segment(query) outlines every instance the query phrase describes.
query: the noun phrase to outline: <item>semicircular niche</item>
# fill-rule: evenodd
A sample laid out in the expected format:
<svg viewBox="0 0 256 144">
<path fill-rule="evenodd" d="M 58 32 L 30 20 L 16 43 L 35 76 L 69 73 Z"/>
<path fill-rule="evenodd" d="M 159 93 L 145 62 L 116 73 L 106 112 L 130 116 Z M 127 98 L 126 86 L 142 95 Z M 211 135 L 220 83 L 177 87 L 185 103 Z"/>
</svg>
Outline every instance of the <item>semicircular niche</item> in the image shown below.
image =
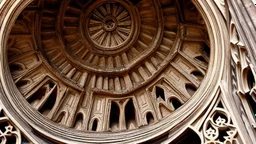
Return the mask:
<svg viewBox="0 0 256 144">
<path fill-rule="evenodd" d="M 50 121 L 62 127 L 67 127 L 83 131 L 95 131 L 99 132 L 108 131 L 114 132 L 137 129 L 145 125 L 153 125 L 174 113 L 177 109 L 181 109 L 186 102 L 191 99 L 203 80 L 207 71 L 210 55 L 209 39 L 204 21 L 192 3 L 187 1 L 161 0 L 141 0 L 137 1 L 129 0 L 63 0 L 42 0 L 33 2 L 24 9 L 17 19 L 10 34 L 8 42 L 8 52 L 9 66 L 13 81 L 19 92 L 25 100 L 24 105 L 29 104 L 31 109 L 41 115 L 37 118 L 43 121 Z"/>
</svg>

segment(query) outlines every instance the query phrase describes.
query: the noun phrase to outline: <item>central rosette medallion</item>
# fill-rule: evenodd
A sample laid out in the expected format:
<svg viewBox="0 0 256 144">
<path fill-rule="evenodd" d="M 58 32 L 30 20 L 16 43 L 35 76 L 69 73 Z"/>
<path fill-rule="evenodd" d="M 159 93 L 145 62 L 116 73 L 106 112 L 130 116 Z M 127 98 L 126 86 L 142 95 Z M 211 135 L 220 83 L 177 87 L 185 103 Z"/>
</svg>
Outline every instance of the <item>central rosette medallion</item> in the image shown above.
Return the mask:
<svg viewBox="0 0 256 144">
<path fill-rule="evenodd" d="M 99 53 L 106 53 L 110 54 L 117 53 L 129 47 L 134 43 L 139 32 L 139 14 L 137 14 L 137 10 L 130 3 L 123 1 L 104 1 L 100 3 L 99 2 L 95 2 L 87 8 L 85 13 L 83 14 L 82 19 L 81 27 L 83 27 L 83 35 L 87 43 L 91 46 L 93 51 Z"/>
<path fill-rule="evenodd" d="M 55 51 L 57 47 L 61 53 L 54 55 L 48 53 L 45 55 L 50 64 L 70 81 L 83 88 L 93 87 L 94 92 L 104 93 L 118 95 L 124 95 L 138 89 L 151 81 L 168 66 L 176 52 L 173 46 L 176 42 L 177 34 L 177 18 L 176 11 L 171 9 L 160 11 L 160 7 L 157 1 L 144 2 L 133 3 L 127 0 L 99 0 L 95 1 L 87 1 L 82 3 L 78 3 L 73 1 L 66 1 L 61 5 L 61 9 L 66 11 L 59 11 L 57 19 L 57 32 L 55 36 L 59 39 L 52 39 L 53 45 L 42 45 L 42 50 Z M 49 38 L 42 35 L 41 35 L 42 40 Z M 43 26 L 42 31 L 49 28 Z M 42 17 L 46 17 L 45 12 Z"/>
<path fill-rule="evenodd" d="M 113 34 L 108 32 L 112 32 L 116 30 L 117 24 L 117 20 L 112 16 L 108 16 L 105 18 L 104 19 L 102 23 L 103 26 L 102 26 L 105 31 L 106 33 L 107 31 L 107 34 L 103 33 L 106 35 L 108 35 L 106 36 Z M 108 46 L 110 45 L 105 45 Z"/>
</svg>

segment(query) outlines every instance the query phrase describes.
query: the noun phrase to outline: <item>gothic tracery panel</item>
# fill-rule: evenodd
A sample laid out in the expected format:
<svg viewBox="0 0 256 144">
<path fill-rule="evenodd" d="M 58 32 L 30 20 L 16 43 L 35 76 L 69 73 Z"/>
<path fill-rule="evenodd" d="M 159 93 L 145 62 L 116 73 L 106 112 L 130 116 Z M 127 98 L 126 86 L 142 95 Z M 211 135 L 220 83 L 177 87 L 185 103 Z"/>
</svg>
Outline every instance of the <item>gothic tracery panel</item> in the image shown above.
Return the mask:
<svg viewBox="0 0 256 144">
<path fill-rule="evenodd" d="M 256 103 L 255 92 L 255 75 L 256 77 L 255 71 L 254 73 L 255 68 L 251 63 L 249 58 L 247 49 L 244 45 L 243 42 L 239 36 L 237 32 L 237 30 L 233 22 L 231 20 L 230 32 L 231 38 L 230 42 L 232 57 L 232 71 L 233 89 L 234 95 L 235 97 L 239 97 L 243 106 L 244 111 L 247 116 L 251 125 L 255 128 L 256 128 L 256 111 L 255 107 Z"/>
<path fill-rule="evenodd" d="M 17 126 L 14 125 L 9 118 L 5 113 L 2 107 L 0 105 L 0 143 L 3 144 L 11 143 L 14 144 L 26 143 L 30 143 L 30 140 L 24 136 Z"/>
</svg>

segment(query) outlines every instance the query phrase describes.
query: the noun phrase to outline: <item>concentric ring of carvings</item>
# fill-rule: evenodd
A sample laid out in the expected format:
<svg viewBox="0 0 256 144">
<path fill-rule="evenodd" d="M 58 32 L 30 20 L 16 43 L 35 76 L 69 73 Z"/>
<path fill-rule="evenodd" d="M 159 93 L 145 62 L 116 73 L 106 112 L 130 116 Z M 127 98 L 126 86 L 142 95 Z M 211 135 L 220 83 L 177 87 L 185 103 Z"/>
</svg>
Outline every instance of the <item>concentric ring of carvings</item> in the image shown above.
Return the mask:
<svg viewBox="0 0 256 144">
<path fill-rule="evenodd" d="M 139 18 L 138 10 L 127 2 L 125 1 L 101 1 L 100 3 L 96 1 L 87 8 L 82 16 L 82 20 L 79 26 L 83 28 L 82 35 L 91 42 L 85 42 L 89 44 L 93 43 L 92 49 L 98 48 L 100 53 L 105 54 L 109 52 L 107 51 L 112 51 L 112 53 L 116 53 L 120 51 L 119 49 L 123 49 L 127 48 L 136 41 L 137 36 L 139 32 L 140 21 Z M 106 11 L 104 10 L 103 14 L 98 14 L 102 7 L 107 7 Z M 100 29 L 96 29 L 96 33 L 92 33 L 96 26 L 100 26 Z M 115 24 L 111 28 L 107 28 L 107 24 Z M 118 41 L 113 40 L 118 36 Z M 97 37 L 102 35 L 107 35 L 104 37 Z M 97 38 L 102 38 L 98 40 Z"/>
<path fill-rule="evenodd" d="M 29 110 L 29 108 L 24 105 L 23 102 L 25 102 L 24 99 L 19 99 L 23 96 L 16 92 L 15 85 L 7 79 L 11 79 L 11 77 L 7 70 L 5 71 L 7 67 L 7 63 L 6 59 L 1 58 L 3 63 L 1 63 L 2 69 L 1 77 L 3 81 L 5 90 L 7 94 L 8 99 L 13 103 L 14 102 L 12 106 L 16 108 L 17 112 L 18 111 L 22 110 L 25 115 L 21 115 L 28 123 L 31 119 L 32 121 L 36 121 L 39 123 L 37 124 L 31 123 L 31 125 L 43 133 L 47 135 L 48 135 L 52 128 L 55 128 L 55 124 L 51 122 L 47 121 L 42 121 L 38 119 L 34 119 L 33 117 L 37 116 L 38 114 L 33 111 Z M 177 114 L 180 112 L 185 110 L 185 108 L 192 107 L 194 107 L 191 105 L 195 104 L 195 100 L 193 99 L 186 104 L 182 110 L 178 110 L 177 113 L 175 113 L 159 123 L 146 128 L 130 132 L 124 132 L 117 134 L 113 134 L 118 137 L 121 138 L 123 137 L 120 135 L 126 134 L 130 134 L 129 136 L 136 139 L 134 135 L 142 136 L 139 134 L 147 132 L 147 134 L 151 133 L 150 135 L 153 135 L 150 131 L 155 130 L 159 132 L 159 128 L 167 126 L 170 127 L 176 119 L 180 118 L 181 115 Z M 220 74 L 221 69 L 218 69 L 220 66 L 215 65 L 221 63 L 223 56 L 224 55 L 219 53 L 223 51 L 212 50 L 212 52 L 216 57 L 217 61 L 215 61 L 213 65 L 214 66 L 209 68 L 213 74 L 210 77 L 210 74 L 207 75 L 207 79 L 203 81 L 203 86 L 196 92 L 195 97 L 199 98 L 200 97 L 205 98 L 206 94 L 204 88 L 208 89 L 207 90 L 211 89 L 215 89 L 215 86 L 210 86 L 210 85 L 207 80 L 211 80 L 213 85 L 215 83 L 219 80 Z M 60 130 L 56 131 L 55 131 L 58 136 L 62 135 L 62 136 L 67 134 L 68 136 L 69 136 L 75 133 L 72 133 L 68 134 L 69 133 L 68 129 L 61 129 L 57 128 Z M 77 137 L 73 139 L 76 139 L 80 137 L 81 139 L 86 140 L 92 141 L 94 134 L 91 135 L 88 132 L 87 136 L 89 135 L 91 136 L 87 138 L 84 138 L 84 133 L 79 133 L 78 135 L 79 131 Z M 8 25 L 3 25 L 1 29 L 1 33 L 2 33 L 4 37 L 5 35 L 7 38 L 8 32 L 6 33 L 6 30 L 10 30 L 11 29 L 7 29 Z M 5 45 L 7 41 L 7 39 L 1 39 L 1 46 L 3 47 L 3 51 L 6 51 L 6 47 Z M 109 138 L 109 134 L 105 134 L 103 132 L 101 136 L 106 138 L 105 140 L 109 139 L 108 140 L 113 142 L 113 138 Z M 42 127 L 38 125 L 40 123 L 46 125 L 48 129 L 42 129 Z M 214 34 L 210 34 L 211 39 L 216 38 L 216 40 L 220 40 Z M 208 25 L 208 27 L 213 27 L 214 29 L 217 27 L 207 21 Z M 211 45 L 214 46 L 217 50 L 218 46 L 217 43 L 215 43 Z M 11 20 L 14 21 L 15 17 L 10 17 Z M 213 63 L 213 59 L 212 58 L 210 63 Z M 16 15 L 20 12 L 16 11 Z M 35 116 L 29 117 L 27 116 L 31 116 L 31 114 Z M 27 110 L 31 112 L 27 113 Z M 216 80 L 216 75 L 218 75 Z M 8 22 L 5 24 L 9 24 Z M 4 30 L 5 32 L 4 34 L 3 32 Z M 200 94 L 204 93 L 204 95 Z M 210 28 L 209 31 L 211 32 Z M 64 132 L 65 134 L 61 133 Z M 6 58 L 6 53 L 5 56 Z"/>
<path fill-rule="evenodd" d="M 88 34 L 83 34 L 86 31 L 83 25 L 85 22 L 84 17 L 91 14 L 90 9 L 94 9 L 99 5 L 107 1 L 100 1 L 100 3 L 95 2 L 89 9 L 88 14 L 80 12 L 80 17 L 76 17 L 80 23 L 80 28 L 76 22 L 71 24 L 74 25 L 75 31 L 80 30 L 82 34 L 69 34 L 69 26 L 65 26 L 65 11 L 61 11 L 68 8 L 70 2 L 68 1 L 62 3 L 61 9 L 58 15 L 57 30 L 56 32 L 53 31 L 58 38 L 59 39 L 53 43 L 58 43 L 51 47 L 55 49 L 55 55 L 59 55 L 59 51 L 56 51 L 58 49 L 60 50 L 64 58 L 69 64 L 74 66 L 74 68 L 83 73 L 93 73 L 100 76 L 103 75 L 110 76 L 127 77 L 129 73 L 133 73 L 136 68 L 141 68 L 137 65 L 147 65 L 149 59 L 155 54 L 164 52 L 159 52 L 161 47 L 168 47 L 169 49 L 167 53 L 164 53 L 166 56 L 159 66 L 156 71 L 152 71 L 152 75 L 150 76 L 144 81 L 139 84 L 134 84 L 130 87 L 118 92 L 119 91 L 110 91 L 103 89 L 95 89 L 95 92 L 110 94 L 123 95 L 138 89 L 139 88 L 148 83 L 153 79 L 165 68 L 176 53 L 180 45 L 179 37 L 177 37 L 175 41 L 176 32 L 175 31 L 171 34 L 173 38 L 168 43 L 160 39 L 168 39 L 163 36 L 164 30 L 162 20 L 161 12 L 158 7 L 155 7 L 153 12 L 157 14 L 151 16 L 159 19 L 156 24 L 157 26 L 153 29 L 158 30 L 154 34 L 155 36 L 146 35 L 144 31 L 139 32 L 140 28 L 135 28 L 136 33 L 133 37 L 131 41 L 132 43 L 125 46 L 126 51 L 114 51 L 116 56 L 109 55 L 109 53 L 99 55 L 93 51 L 90 47 L 91 43 L 88 42 L 90 38 L 82 36 Z M 43 53 L 39 56 L 45 61 L 49 61 L 50 65 L 46 64 L 53 71 L 58 70 L 60 74 L 57 74 L 60 79 L 63 79 L 63 74 L 59 68 L 56 64 L 56 57 L 54 56 L 47 55 L 46 49 L 49 51 L 54 51 L 54 50 L 49 47 L 41 45 L 42 41 L 48 42 L 48 40 L 44 40 L 44 36 L 39 33 L 35 34 L 42 39 L 37 42 L 39 43 Z M 142 52 L 138 53 L 132 57 L 127 61 L 123 60 L 129 55 L 130 51 L 137 51 L 136 49 L 141 48 L 139 47 L 144 47 Z M 73 86 L 80 90 L 83 86 L 75 82 L 64 76 L 68 84 L 69 85 L 73 83 Z M 105 63 L 101 64 L 93 63 L 91 58 L 85 59 L 85 55 L 88 57 L 93 57 L 99 59 Z M 137 10 L 132 6 L 128 9 L 134 9 L 136 10 L 130 10 L 133 16 L 139 18 Z M 141 41 L 146 37 L 151 37 L 150 43 L 146 47 L 146 43 Z M 119 65 L 114 65 L 112 61 L 118 63 L 117 59 L 121 59 L 123 64 Z M 140 27 L 140 22 L 133 17 L 135 25 Z M 74 48 L 74 44 L 80 44 L 80 49 Z M 125 5 L 124 7 L 128 7 L 125 1 L 121 3 Z M 153 5 L 158 6 L 157 2 L 155 0 Z M 69 40 L 70 36 L 73 37 L 73 41 Z M 142 24 L 142 27 L 146 27 L 146 24 Z M 80 53 L 84 53 L 82 56 L 77 54 L 82 54 Z M 87 10 L 87 6 L 83 9 Z M 38 24 L 40 28 L 40 20 Z M 44 17 L 42 13 L 41 17 Z M 109 60 L 112 63 L 108 63 Z M 139 14 L 141 15 L 145 13 Z M 168 56 L 166 55 L 168 52 Z M 138 48 L 134 47 L 137 46 Z"/>
<path fill-rule="evenodd" d="M 63 35 L 65 29 L 60 26 L 65 27 L 64 20 L 65 14 L 65 10 L 64 12 L 60 11 L 58 22 L 57 31 L 56 33 L 60 33 L 60 35 L 56 35 L 59 37 L 60 47 L 61 50 L 67 59 L 72 62 L 73 65 L 82 70 L 90 71 L 94 73 L 112 74 L 115 73 L 119 75 L 130 72 L 137 64 L 142 62 L 150 55 L 156 51 L 160 44 L 162 38 L 163 32 L 163 28 L 162 17 L 160 14 L 160 8 L 156 7 L 152 13 L 155 12 L 157 15 L 151 16 L 158 20 L 156 25 L 158 25 L 153 29 L 157 29 L 156 33 L 154 33 L 154 36 L 151 36 L 152 40 L 142 52 L 134 54 L 131 62 L 122 62 L 125 63 L 121 66 L 114 65 L 110 67 L 106 65 L 105 66 L 100 64 L 98 65 L 92 63 L 89 59 L 84 57 L 89 56 L 93 56 L 103 58 L 107 61 L 108 59 L 121 58 L 127 55 L 137 47 L 134 48 L 134 44 L 137 43 L 143 44 L 145 48 L 145 43 L 138 42 L 139 37 L 143 37 L 139 35 L 141 33 L 140 22 L 140 17 L 137 11 L 139 11 L 133 6 L 128 5 L 132 8 L 128 9 L 135 9 L 130 12 L 133 17 L 136 17 L 132 23 L 136 24 L 137 28 L 134 28 L 134 33 L 128 45 L 124 45 L 122 48 L 107 52 L 107 50 L 101 51 L 96 50 L 95 45 L 92 45 L 92 42 L 90 42 L 88 34 L 84 31 L 87 31 L 84 25 L 87 23 L 85 17 L 90 14 L 85 13 L 81 13 L 78 18 L 80 22 L 75 29 L 81 31 L 81 34 L 76 35 L 77 41 L 72 41 L 67 38 L 73 35 L 68 33 Z M 75 42 L 81 45 L 85 49 L 78 49 L 73 46 Z M 69 2 L 68 1 L 64 3 L 61 9 L 64 10 L 68 6 Z M 175 51 L 172 48 L 171 51 Z M 100 5 L 96 3 L 95 5 Z M 94 8 L 95 6 L 91 6 Z M 124 3 L 126 2 L 121 2 Z M 129 6 L 124 6 L 127 7 Z"/>
</svg>

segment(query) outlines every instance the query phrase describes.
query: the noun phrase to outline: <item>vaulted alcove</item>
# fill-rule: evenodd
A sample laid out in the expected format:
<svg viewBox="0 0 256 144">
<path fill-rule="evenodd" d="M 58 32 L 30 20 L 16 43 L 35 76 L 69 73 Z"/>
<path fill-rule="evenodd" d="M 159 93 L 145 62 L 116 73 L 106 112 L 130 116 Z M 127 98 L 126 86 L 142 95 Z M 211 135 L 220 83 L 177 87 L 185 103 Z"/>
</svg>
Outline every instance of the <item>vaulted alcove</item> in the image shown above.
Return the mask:
<svg viewBox="0 0 256 144">
<path fill-rule="evenodd" d="M 111 131 L 116 131 L 120 129 L 120 110 L 118 105 L 114 102 L 112 102 L 111 105 L 110 114 L 109 127 Z"/>
</svg>

